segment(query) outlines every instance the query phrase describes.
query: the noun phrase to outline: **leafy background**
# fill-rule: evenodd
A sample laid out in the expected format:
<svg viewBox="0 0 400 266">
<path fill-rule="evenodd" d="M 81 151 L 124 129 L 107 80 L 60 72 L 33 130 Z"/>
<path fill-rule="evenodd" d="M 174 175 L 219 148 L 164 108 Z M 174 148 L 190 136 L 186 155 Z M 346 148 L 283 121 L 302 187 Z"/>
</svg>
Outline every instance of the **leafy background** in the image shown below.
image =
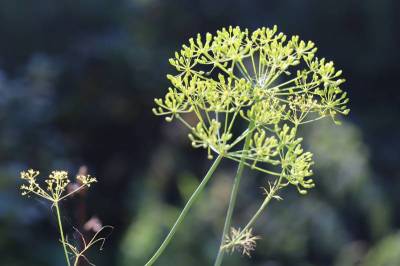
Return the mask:
<svg viewBox="0 0 400 266">
<path fill-rule="evenodd" d="M 167 123 L 151 114 L 152 98 L 161 96 L 168 85 L 165 76 L 169 71 L 168 59 L 187 39 L 196 33 L 214 32 L 222 26 L 237 25 L 251 29 L 277 24 L 283 32 L 313 40 L 319 48 L 319 54 L 333 60 L 345 73 L 352 111 L 341 127 L 334 127 L 327 121 L 306 128 L 303 133 L 309 147 L 315 154 L 315 176 L 317 188 L 304 198 L 291 188 L 283 195 L 285 202 L 273 204 L 256 226 L 256 232 L 264 237 L 251 259 L 235 254 L 226 258 L 224 265 L 297 266 L 400 265 L 400 203 L 399 132 L 400 98 L 399 94 L 400 48 L 400 2 L 387 0 L 314 1 L 310 0 L 256 1 L 175 1 L 157 0 L 13 1 L 1 0 L 0 5 L 0 241 L 1 265 L 10 266 L 28 265 L 32 266 L 63 265 L 63 254 L 56 237 L 56 225 L 50 215 L 50 206 L 40 200 L 28 200 L 21 197 L 18 188 L 18 172 L 32 166 L 45 174 L 52 169 L 67 169 L 73 176 L 83 164 L 100 180 L 88 194 L 76 198 L 63 205 L 66 225 L 79 227 L 93 215 L 116 228 L 103 250 L 89 255 L 96 265 L 141 266 L 158 245 L 177 215 L 180 209 L 210 164 L 203 151 L 191 149 L 184 127 L 174 123 Z M 235 165 L 225 162 L 157 265 L 210 265 L 216 253 Z M 265 176 L 246 171 L 234 223 L 239 226 L 248 219 L 262 198 L 260 187 L 265 184 Z"/>
</svg>

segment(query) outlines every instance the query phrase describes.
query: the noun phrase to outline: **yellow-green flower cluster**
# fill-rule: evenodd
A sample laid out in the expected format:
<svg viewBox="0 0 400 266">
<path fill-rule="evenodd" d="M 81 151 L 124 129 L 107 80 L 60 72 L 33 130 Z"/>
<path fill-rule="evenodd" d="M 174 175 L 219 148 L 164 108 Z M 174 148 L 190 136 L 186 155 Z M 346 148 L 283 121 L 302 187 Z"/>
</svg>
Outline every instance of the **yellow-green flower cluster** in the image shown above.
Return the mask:
<svg viewBox="0 0 400 266">
<path fill-rule="evenodd" d="M 341 77 L 342 71 L 335 69 L 333 62 L 315 56 L 317 49 L 313 42 L 300 40 L 298 36 L 288 37 L 274 28 L 261 28 L 252 32 L 235 27 L 224 28 L 213 35 L 208 33 L 203 37 L 199 34 L 182 47 L 169 62 L 175 68 L 176 72 L 167 76 L 171 84 L 165 97 L 155 100 L 157 107 L 152 110 L 157 115 L 164 115 L 167 121 L 172 121 L 175 117 L 190 129 L 189 137 L 193 146 L 207 149 L 210 159 L 213 153 L 221 154 L 230 159 L 239 161 L 243 158 L 248 166 L 266 173 L 283 177 L 287 182 L 296 186 L 301 193 L 306 193 L 306 189 L 314 185 L 311 178 L 312 153 L 302 151 L 300 138 L 296 137 L 299 126 L 330 116 L 337 124 L 337 114 L 347 115 L 349 111 L 346 105 L 348 101 L 347 94 L 340 88 L 344 81 Z M 236 133 L 241 120 L 249 125 L 246 130 Z M 249 145 L 238 145 L 245 142 L 249 139 Z"/>
<path fill-rule="evenodd" d="M 48 178 L 44 180 L 46 186 L 42 187 L 37 180 L 38 175 L 39 177 L 39 172 L 32 169 L 28 169 L 30 170 L 20 172 L 20 178 L 25 181 L 25 184 L 22 184 L 20 188 L 22 192 L 22 195 L 34 194 L 55 203 L 70 196 L 84 188 L 89 186 L 93 183 L 97 182 L 96 178 L 92 177 L 89 175 L 78 175 L 77 180 L 81 183 L 76 188 L 68 193 L 66 193 L 67 187 L 71 182 L 68 176 L 68 172 L 64 171 L 52 171 Z"/>
</svg>

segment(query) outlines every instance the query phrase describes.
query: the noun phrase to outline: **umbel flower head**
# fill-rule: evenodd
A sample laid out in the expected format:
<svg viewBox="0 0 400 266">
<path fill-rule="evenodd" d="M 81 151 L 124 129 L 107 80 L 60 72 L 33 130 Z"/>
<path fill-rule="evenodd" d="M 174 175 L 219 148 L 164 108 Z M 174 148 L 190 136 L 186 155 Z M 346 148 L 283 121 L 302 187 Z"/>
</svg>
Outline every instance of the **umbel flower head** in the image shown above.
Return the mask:
<svg viewBox="0 0 400 266">
<path fill-rule="evenodd" d="M 171 84 L 164 98 L 155 99 L 156 107 L 152 110 L 156 115 L 165 116 L 168 122 L 176 118 L 190 129 L 189 137 L 194 147 L 207 149 L 209 159 L 216 153 L 236 161 L 245 160 L 245 164 L 257 170 L 276 176 L 282 176 L 287 183 L 295 185 L 301 193 L 314 186 L 311 176 L 312 154 L 304 151 L 301 145 L 302 139 L 296 136 L 299 126 L 327 117 L 338 123 L 337 114 L 346 115 L 350 112 L 346 105 L 348 101 L 347 94 L 340 88 L 345 80 L 341 77 L 342 71 L 335 68 L 333 62 L 316 56 L 317 49 L 312 41 L 302 41 L 298 36 L 288 37 L 274 28 L 260 28 L 253 32 L 237 27 L 222 28 L 213 35 L 209 33 L 192 38 L 169 61 L 176 71 L 167 76 Z M 248 128 L 237 134 L 241 120 L 247 124 Z"/>
<path fill-rule="evenodd" d="M 243 254 L 241 255 L 246 255 L 250 257 L 251 252 L 255 249 L 256 245 L 256 241 L 261 238 L 257 236 L 253 236 L 252 229 L 246 229 L 242 230 L 239 228 L 240 229 L 231 228 L 231 230 L 230 234 L 225 236 L 225 238 L 224 245 L 220 248 L 223 249 L 228 250 L 233 253 L 236 250 Z"/>
<path fill-rule="evenodd" d="M 67 185 L 71 182 L 68 176 L 68 172 L 64 171 L 52 171 L 50 175 L 44 181 L 45 185 L 40 185 L 37 179 L 39 175 L 39 171 L 30 169 L 22 172 L 21 171 L 20 178 L 26 182 L 20 186 L 23 195 L 26 195 L 35 194 L 35 195 L 43 198 L 55 203 L 68 197 L 72 195 L 86 187 L 90 187 L 91 184 L 97 182 L 96 178 L 89 175 L 78 175 L 76 178 L 80 185 L 72 191 L 66 194 Z"/>
</svg>

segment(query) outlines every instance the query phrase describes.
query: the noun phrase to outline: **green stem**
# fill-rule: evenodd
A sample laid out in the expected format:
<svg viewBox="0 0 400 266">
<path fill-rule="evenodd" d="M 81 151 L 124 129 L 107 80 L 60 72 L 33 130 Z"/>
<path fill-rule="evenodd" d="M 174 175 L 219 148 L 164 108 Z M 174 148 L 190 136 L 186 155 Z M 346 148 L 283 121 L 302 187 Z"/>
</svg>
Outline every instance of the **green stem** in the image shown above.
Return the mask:
<svg viewBox="0 0 400 266">
<path fill-rule="evenodd" d="M 276 194 L 277 190 L 278 191 L 280 184 L 280 182 L 276 187 L 275 186 L 271 192 L 270 190 L 270 192 L 263 202 L 262 204 L 250 220 L 246 225 L 242 231 L 243 232 L 244 232 L 252 227 L 257 219 L 258 219 L 265 209 L 270 202 Z"/>
<path fill-rule="evenodd" d="M 245 159 L 243 155 L 238 166 L 231 193 L 230 200 L 225 220 L 220 246 L 222 247 L 224 243 L 225 237 L 228 233 L 231 223 L 233 212 L 236 202 L 239 187 L 241 179 L 245 165 Z M 220 248 L 219 248 L 217 256 L 213 266 L 219 266 L 222 262 L 224 254 L 224 251 Z M 246 151 L 249 147 L 251 136 L 253 134 L 248 134 L 245 139 L 243 150 Z M 248 129 L 251 130 L 255 126 L 251 122 Z"/>
<path fill-rule="evenodd" d="M 213 163 L 205 176 L 202 181 L 193 193 L 184 207 L 172 228 L 159 248 L 145 265 L 145 266 L 149 266 L 153 265 L 166 248 L 176 232 L 182 222 L 186 216 L 191 207 L 205 187 L 208 182 L 212 176 L 224 155 L 219 155 Z"/>
<path fill-rule="evenodd" d="M 68 266 L 70 266 L 70 262 L 69 259 L 66 245 L 64 235 L 63 229 L 60 212 L 60 209 L 57 201 L 56 203 L 55 201 L 54 205 L 56 209 L 57 218 L 58 222 L 59 230 L 61 236 L 61 240 L 63 245 L 64 252 L 67 263 Z"/>
<path fill-rule="evenodd" d="M 243 234 L 244 233 L 252 227 L 256 221 L 260 216 L 273 198 L 281 187 L 282 176 L 281 176 L 278 181 L 269 191 L 267 196 L 259 208 L 246 225 L 241 232 L 232 243 L 235 243 L 236 240 L 241 238 Z M 231 244 L 229 244 L 224 247 L 225 248 L 221 248 L 221 250 L 225 250 L 231 246 Z"/>
</svg>

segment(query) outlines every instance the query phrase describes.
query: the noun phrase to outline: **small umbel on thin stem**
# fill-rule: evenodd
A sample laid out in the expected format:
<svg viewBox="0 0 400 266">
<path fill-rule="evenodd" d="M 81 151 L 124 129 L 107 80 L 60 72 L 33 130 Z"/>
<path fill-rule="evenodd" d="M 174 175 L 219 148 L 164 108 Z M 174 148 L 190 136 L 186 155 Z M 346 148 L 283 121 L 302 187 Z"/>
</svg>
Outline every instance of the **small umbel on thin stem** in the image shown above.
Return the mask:
<svg viewBox="0 0 400 266">
<path fill-rule="evenodd" d="M 89 175 L 78 175 L 76 178 L 79 185 L 70 192 L 67 192 L 67 187 L 71 182 L 66 171 L 52 171 L 50 175 L 45 179 L 43 183 L 39 182 L 37 178 L 40 172 L 29 168 L 29 170 L 20 172 L 20 178 L 25 182 L 20 187 L 23 196 L 29 196 L 33 195 L 47 200 L 52 203 L 52 207 L 54 207 L 56 211 L 57 222 L 60 235 L 60 241 L 63 247 L 66 263 L 69 266 L 71 265 L 70 258 L 67 250 L 69 246 L 67 244 L 61 217 L 60 202 L 61 201 L 75 194 L 85 188 L 90 187 L 93 183 L 97 182 L 96 178 Z"/>
</svg>

